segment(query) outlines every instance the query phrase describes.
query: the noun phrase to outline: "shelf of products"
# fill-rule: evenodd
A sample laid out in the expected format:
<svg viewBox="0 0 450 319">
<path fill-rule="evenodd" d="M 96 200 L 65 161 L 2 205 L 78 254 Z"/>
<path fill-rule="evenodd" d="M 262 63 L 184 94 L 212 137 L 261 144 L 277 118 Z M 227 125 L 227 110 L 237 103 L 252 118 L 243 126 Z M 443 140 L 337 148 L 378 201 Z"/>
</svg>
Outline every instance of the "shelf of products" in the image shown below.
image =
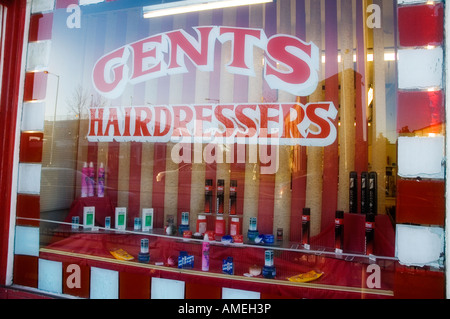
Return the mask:
<svg viewBox="0 0 450 319">
<path fill-rule="evenodd" d="M 48 225 L 41 228 L 41 245 L 39 253 L 41 258 L 69 263 L 73 262 L 130 272 L 142 273 L 147 275 L 182 280 L 189 278 L 198 282 L 205 280 L 210 284 L 222 285 L 227 284 L 245 289 L 256 285 L 270 292 L 289 289 L 309 289 L 311 294 L 331 292 L 339 294 L 357 294 L 375 298 L 389 298 L 393 296 L 393 279 L 396 261 L 395 257 L 361 253 L 321 246 L 322 238 L 334 233 L 334 227 L 327 232 L 315 237 L 308 243 L 286 241 L 272 234 L 258 234 L 253 220 L 249 223 L 251 229 L 243 231 L 238 225 L 238 234 L 232 237 L 227 233 L 217 235 L 205 226 L 203 234 L 190 230 L 188 213 L 183 214 L 182 222 L 187 224 L 176 227 L 169 222 L 166 227 L 143 230 L 144 223 L 137 218 L 135 225 L 121 229 L 119 224 L 111 221 L 111 216 L 87 216 L 96 210 L 91 207 L 83 208 L 83 215 L 74 211 L 66 217 L 76 223 L 40 220 L 41 225 Z M 369 265 L 375 265 L 383 273 L 382 280 L 372 287 L 368 288 L 367 281 L 371 274 Z M 364 226 L 365 219 L 362 215 L 345 213 L 341 218 L 351 222 L 347 224 L 356 228 L 358 217 Z M 107 224 L 91 222 L 94 226 L 83 224 L 91 218 L 95 220 L 103 219 Z M 223 217 L 216 214 L 203 214 L 208 218 Z M 381 241 L 383 236 L 377 236 L 374 241 Z M 237 217 L 227 215 L 224 219 Z M 120 208 L 117 214 L 126 209 Z M 199 223 L 206 220 L 199 218 Z"/>
</svg>

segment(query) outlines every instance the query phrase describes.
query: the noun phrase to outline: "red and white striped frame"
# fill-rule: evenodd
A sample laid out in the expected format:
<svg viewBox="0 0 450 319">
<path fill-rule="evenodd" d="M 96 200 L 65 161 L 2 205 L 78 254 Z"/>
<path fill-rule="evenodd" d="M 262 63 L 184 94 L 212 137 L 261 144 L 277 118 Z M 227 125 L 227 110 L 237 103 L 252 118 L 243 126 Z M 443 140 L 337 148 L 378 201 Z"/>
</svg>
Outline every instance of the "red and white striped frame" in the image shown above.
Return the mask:
<svg viewBox="0 0 450 319">
<path fill-rule="evenodd" d="M 16 209 L 16 232 L 28 236 L 28 247 L 22 247 L 20 239 L 16 243 L 13 271 L 15 284 L 38 288 L 38 246 L 39 240 L 38 233 L 39 221 L 22 219 L 19 218 L 40 219 L 40 189 L 42 153 L 43 149 L 45 103 L 47 84 L 52 74 L 48 72 L 52 36 L 53 18 L 53 10 L 59 8 L 66 8 L 71 4 L 86 5 L 105 1 L 75 0 L 36 0 L 31 3 L 30 23 L 30 31 L 28 35 L 27 55 L 25 65 L 25 77 L 22 113 L 20 127 L 20 141 Z"/>
<path fill-rule="evenodd" d="M 424 272 L 417 276 L 413 266 L 432 264 L 431 260 L 426 261 L 413 243 L 416 235 L 438 246 L 444 238 L 432 235 L 429 230 L 444 233 L 446 200 L 444 175 L 445 141 L 442 135 L 445 118 L 444 53 L 444 2 L 438 1 L 398 0 L 398 61 L 397 130 L 401 135 L 398 140 L 398 166 L 396 220 L 397 224 L 396 253 L 401 265 L 396 272 L 395 287 L 396 297 L 402 298 L 423 297 L 431 297 L 440 298 L 444 297 L 444 272 Z M 431 290 L 433 296 L 427 295 Z M 429 251 L 432 247 L 424 248 Z M 407 241 L 410 245 L 404 245 Z"/>
<path fill-rule="evenodd" d="M 27 56 L 25 64 L 25 77 L 22 112 L 20 127 L 20 141 L 16 211 L 16 218 L 15 237 L 14 264 L 13 270 L 14 278 L 14 284 L 37 288 L 39 255 L 39 222 L 21 219 L 22 218 L 40 219 L 40 174 L 42 158 L 45 104 L 44 100 L 46 94 L 48 75 L 47 70 L 52 34 L 54 1 L 35 1 L 31 4 L 30 23 L 30 31 L 28 35 Z M 28 239 L 26 248 L 22 243 L 20 233 Z"/>
</svg>

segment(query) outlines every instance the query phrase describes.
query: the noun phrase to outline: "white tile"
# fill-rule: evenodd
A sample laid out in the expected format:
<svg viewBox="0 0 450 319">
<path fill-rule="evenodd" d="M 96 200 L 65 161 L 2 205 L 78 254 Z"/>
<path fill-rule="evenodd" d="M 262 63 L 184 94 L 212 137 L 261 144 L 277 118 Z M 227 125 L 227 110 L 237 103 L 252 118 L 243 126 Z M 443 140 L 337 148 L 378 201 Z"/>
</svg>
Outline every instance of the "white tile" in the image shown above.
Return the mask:
<svg viewBox="0 0 450 319">
<path fill-rule="evenodd" d="M 441 47 L 437 47 L 433 49 L 404 49 L 398 51 L 398 84 L 400 89 L 411 89 L 436 88 L 442 87 L 443 67 L 443 51 Z"/>
<path fill-rule="evenodd" d="M 28 44 L 27 61 L 27 65 L 26 69 L 28 71 L 47 70 L 50 61 L 51 41 L 49 40 L 44 40 L 46 41 L 31 42 Z"/>
<path fill-rule="evenodd" d="M 423 266 L 427 265 L 431 266 L 438 267 L 443 265 L 443 260 L 440 260 L 444 250 L 444 232 L 443 228 L 437 227 L 431 227 L 407 225 L 397 224 L 396 229 L 395 254 L 398 259 L 400 264 L 410 266 Z"/>
<path fill-rule="evenodd" d="M 55 1 L 56 0 L 33 0 L 32 4 L 31 13 L 37 13 L 42 12 L 51 11 L 54 9 Z"/>
<path fill-rule="evenodd" d="M 22 131 L 44 131 L 45 104 L 44 102 L 27 102 L 23 104 L 21 128 Z"/>
<path fill-rule="evenodd" d="M 226 288 L 222 288 L 222 299 L 260 299 L 260 297 L 261 297 L 259 292 L 250 291 L 238 289 Z"/>
<path fill-rule="evenodd" d="M 15 240 L 14 253 L 20 255 L 35 256 L 39 256 L 39 228 L 35 227 L 19 226 L 15 226 Z"/>
<path fill-rule="evenodd" d="M 18 189 L 18 193 L 29 194 L 40 194 L 41 169 L 41 164 L 37 164 L 19 163 Z"/>
<path fill-rule="evenodd" d="M 38 282 L 38 289 L 49 292 L 58 294 L 62 294 L 62 282 L 63 278 L 62 267 L 62 262 L 51 261 L 43 259 L 39 259 Z"/>
<path fill-rule="evenodd" d="M 409 178 L 421 177 L 425 178 L 444 179 L 444 168 L 443 161 L 445 157 L 445 140 L 443 136 L 439 136 L 435 137 L 398 137 L 398 175 L 402 177 Z"/>
<path fill-rule="evenodd" d="M 184 299 L 185 293 L 185 282 L 181 281 L 161 278 L 152 277 L 151 286 L 151 299 Z"/>
<path fill-rule="evenodd" d="M 119 299 L 119 275 L 118 271 L 109 270 L 95 267 L 91 267 L 90 290 L 90 299 Z"/>
</svg>

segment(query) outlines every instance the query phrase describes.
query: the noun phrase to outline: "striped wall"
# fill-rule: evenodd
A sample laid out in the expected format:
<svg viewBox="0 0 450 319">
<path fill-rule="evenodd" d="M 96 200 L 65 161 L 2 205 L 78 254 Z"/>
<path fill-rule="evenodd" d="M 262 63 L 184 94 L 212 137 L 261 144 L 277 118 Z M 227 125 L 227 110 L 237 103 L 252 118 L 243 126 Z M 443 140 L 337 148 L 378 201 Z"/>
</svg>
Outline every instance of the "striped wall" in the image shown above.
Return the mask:
<svg viewBox="0 0 450 319">
<path fill-rule="evenodd" d="M 444 294 L 444 274 L 440 271 L 432 271 L 426 265 L 439 268 L 439 259 L 443 249 L 445 209 L 444 158 L 445 143 L 443 135 L 446 129 L 443 127 L 445 110 L 443 73 L 444 69 L 443 55 L 444 45 L 444 3 L 440 1 L 415 1 L 399 0 L 398 15 L 398 88 L 397 129 L 400 134 L 398 141 L 398 164 L 396 226 L 396 255 L 399 259 L 400 266 L 396 273 L 395 285 L 398 298 L 442 298 Z M 425 268 L 418 270 L 415 266 L 419 266 Z"/>
<path fill-rule="evenodd" d="M 138 215 L 143 207 L 153 207 L 155 211 L 155 227 L 163 227 L 169 214 L 180 220 L 181 211 L 191 211 L 191 225 L 195 225 L 197 214 L 203 211 L 205 179 L 225 179 L 225 198 L 229 195 L 230 179 L 238 180 L 238 214 L 246 230 L 250 216 L 257 216 L 259 232 L 275 234 L 278 228 L 283 228 L 284 239 L 300 241 L 301 209 L 311 207 L 311 228 L 313 237 L 333 225 L 335 210 L 348 211 L 348 176 L 350 171 L 364 172 L 371 168 L 377 172 L 380 181 L 385 176 L 386 154 L 385 144 L 375 140 L 369 153 L 369 134 L 386 133 L 385 67 L 375 68 L 374 74 L 367 74 L 367 41 L 373 41 L 373 62 L 383 66 L 385 45 L 396 40 L 384 37 L 382 29 L 375 29 L 366 34 L 363 2 L 348 0 L 286 0 L 271 4 L 166 19 L 164 24 L 150 24 L 150 31 L 156 33 L 203 24 L 264 28 L 268 36 L 277 33 L 288 33 L 315 43 L 323 52 L 325 61 L 320 68 L 320 86 L 311 96 L 300 98 L 269 89 L 260 77 L 251 78 L 225 73 L 223 64 L 229 57 L 226 49 L 216 52 L 216 72 L 206 73 L 199 71 L 149 81 L 126 90 L 121 98 L 111 101 L 112 105 L 130 105 L 220 102 L 224 103 L 292 101 L 331 101 L 340 106 L 339 141 L 326 148 L 302 147 L 279 147 L 280 170 L 274 175 L 260 174 L 260 163 L 249 162 L 250 146 L 246 149 L 246 164 L 211 163 L 174 164 L 170 157 L 173 144 L 117 143 L 91 143 L 81 137 L 76 149 L 79 172 L 84 162 L 93 162 L 96 168 L 103 162 L 107 171 L 107 195 L 115 206 L 127 206 L 130 218 Z M 48 163 L 43 161 L 46 97 L 47 86 L 57 80 L 48 70 L 52 41 L 53 9 L 66 8 L 69 4 L 90 5 L 104 1 L 88 0 L 34 0 L 32 5 L 22 121 L 17 208 L 16 244 L 14 268 L 14 283 L 61 294 L 60 282 L 54 282 L 49 273 L 66 269 L 62 263 L 39 258 L 39 222 L 19 218 L 39 219 L 41 208 L 41 167 Z M 405 0 L 396 2 L 379 0 L 374 2 L 390 13 L 398 10 L 398 85 L 397 129 L 399 133 L 405 126 L 421 128 L 441 123 L 444 106 L 442 86 L 443 40 L 442 33 L 443 3 L 428 4 Z M 422 168 L 443 158 L 437 152 L 441 146 L 439 137 L 425 137 L 415 144 L 416 138 L 405 135 L 398 142 L 399 149 L 406 149 L 405 153 L 399 153 L 397 208 L 397 236 L 403 236 L 402 225 L 413 223 L 423 225 L 418 231 L 426 231 L 429 226 L 443 228 L 443 179 L 436 170 L 424 176 Z M 90 80 L 89 61 L 119 46 L 132 41 L 138 21 L 126 17 L 127 28 L 116 25 L 117 16 L 110 15 L 101 20 L 87 20 L 99 28 L 86 39 L 87 43 L 97 43 L 95 55 L 86 51 L 84 81 Z M 122 298 L 117 287 L 140 281 L 140 277 L 107 269 L 87 267 L 82 269 L 90 279 L 89 291 L 81 292 L 80 297 L 101 298 Z M 151 295 L 156 296 L 161 293 L 156 287 L 167 284 L 174 287 L 172 297 L 186 297 L 187 286 L 182 282 L 164 282 L 154 278 L 151 283 Z M 374 126 L 368 127 L 366 91 L 372 75 L 375 87 L 375 101 Z M 407 164 L 423 145 L 431 150 L 418 166 Z M 430 35 L 410 19 L 411 15 L 420 17 L 435 29 Z M 418 194 L 425 192 L 437 200 L 413 203 L 423 197 L 411 196 L 411 192 Z M 200 156 L 204 146 L 192 145 L 192 159 Z M 409 107 L 425 115 L 411 119 L 403 116 L 411 113 Z M 87 133 L 87 124 L 81 113 L 80 136 Z M 378 191 L 379 202 L 384 203 L 385 190 L 382 184 Z M 333 238 L 329 236 L 321 240 L 324 245 L 333 245 Z M 432 213 L 422 214 L 417 207 L 432 209 Z M 255 51 L 255 61 L 262 60 L 262 52 Z M 355 73 L 354 54 L 353 42 L 357 43 Z M 216 153 L 226 155 L 226 150 L 217 148 Z M 396 254 L 402 257 L 403 249 L 400 245 Z M 100 28 L 109 28 L 105 38 Z M 405 276 L 410 275 L 409 266 L 405 265 Z M 384 214 L 384 207 L 379 204 L 379 213 Z M 400 284 L 403 279 L 401 270 L 398 274 Z M 172 172 L 160 178 L 160 172 Z M 400 166 L 400 159 L 405 159 L 405 166 Z M 218 296 L 226 296 L 229 292 L 222 292 Z M 77 196 L 80 183 L 77 178 Z M 100 289 L 107 282 L 107 289 Z M 387 26 L 395 30 L 397 25 Z"/>
</svg>

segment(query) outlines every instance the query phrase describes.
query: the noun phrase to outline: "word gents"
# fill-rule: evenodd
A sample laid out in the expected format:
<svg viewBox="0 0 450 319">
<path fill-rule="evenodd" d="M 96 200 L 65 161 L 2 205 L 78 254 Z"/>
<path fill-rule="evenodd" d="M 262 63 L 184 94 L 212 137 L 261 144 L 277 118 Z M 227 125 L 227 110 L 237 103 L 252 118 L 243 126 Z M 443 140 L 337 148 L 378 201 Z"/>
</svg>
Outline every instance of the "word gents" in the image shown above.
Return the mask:
<svg viewBox="0 0 450 319">
<path fill-rule="evenodd" d="M 196 68 L 202 71 L 209 72 L 214 71 L 215 48 L 217 41 L 222 43 L 231 42 L 231 58 L 225 66 L 228 73 L 250 76 L 255 76 L 254 63 L 254 49 L 259 48 L 265 52 L 265 59 L 263 76 L 268 85 L 273 89 L 283 90 L 297 96 L 308 96 L 316 89 L 318 82 L 319 58 L 319 49 L 313 42 L 306 43 L 299 39 L 290 35 L 277 34 L 267 38 L 264 30 L 260 29 L 214 26 L 201 26 L 193 28 L 196 34 L 196 38 L 184 30 L 176 30 L 151 36 L 130 44 L 121 47 L 101 57 L 95 64 L 92 76 L 94 87 L 99 93 L 107 98 L 113 99 L 120 96 L 128 83 L 135 84 L 168 75 L 187 73 L 189 69 L 185 63 L 189 59 Z"/>
</svg>

